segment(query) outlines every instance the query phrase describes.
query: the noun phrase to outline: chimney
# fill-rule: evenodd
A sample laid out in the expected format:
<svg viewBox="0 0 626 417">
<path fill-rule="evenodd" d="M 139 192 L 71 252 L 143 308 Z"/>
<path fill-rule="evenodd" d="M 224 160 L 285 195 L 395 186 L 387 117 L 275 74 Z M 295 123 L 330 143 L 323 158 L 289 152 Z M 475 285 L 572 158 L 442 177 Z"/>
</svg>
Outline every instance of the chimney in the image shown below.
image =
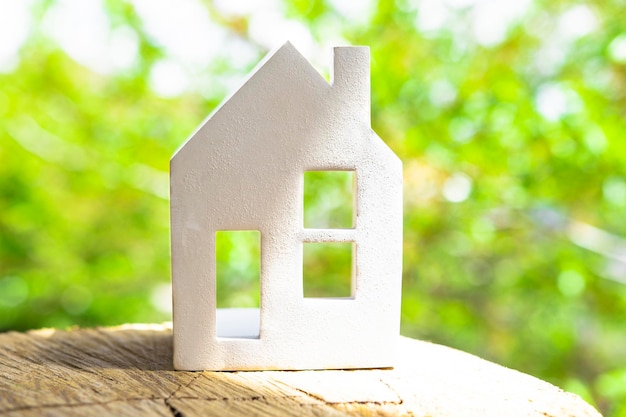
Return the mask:
<svg viewBox="0 0 626 417">
<path fill-rule="evenodd" d="M 335 47 L 333 59 L 333 73 L 332 86 L 343 101 L 354 110 L 356 116 L 368 123 L 370 122 L 370 110 L 371 106 L 370 99 L 370 54 L 369 47 L 365 46 L 352 46 L 348 47 Z"/>
</svg>

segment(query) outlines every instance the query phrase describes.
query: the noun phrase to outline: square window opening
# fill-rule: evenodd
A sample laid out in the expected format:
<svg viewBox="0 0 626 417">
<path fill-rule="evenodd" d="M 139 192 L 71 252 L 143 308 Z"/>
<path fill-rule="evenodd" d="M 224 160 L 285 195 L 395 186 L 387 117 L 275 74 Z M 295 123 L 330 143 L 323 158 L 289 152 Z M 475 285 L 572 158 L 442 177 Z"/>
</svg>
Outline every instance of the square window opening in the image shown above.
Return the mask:
<svg viewBox="0 0 626 417">
<path fill-rule="evenodd" d="M 305 171 L 304 176 L 304 228 L 355 228 L 355 200 L 356 178 L 355 171 Z"/>
<path fill-rule="evenodd" d="M 316 243 L 305 242 L 303 248 L 303 294 L 305 298 L 343 298 L 350 299 L 354 297 L 354 274 L 353 270 L 354 256 L 354 242 L 338 242 Z"/>
<path fill-rule="evenodd" d="M 217 314 L 216 327 L 217 337 L 259 339 L 260 331 L 260 231 L 244 230 L 246 231 L 217 231 L 215 237 L 216 283 L 216 303 L 218 310 Z"/>
</svg>

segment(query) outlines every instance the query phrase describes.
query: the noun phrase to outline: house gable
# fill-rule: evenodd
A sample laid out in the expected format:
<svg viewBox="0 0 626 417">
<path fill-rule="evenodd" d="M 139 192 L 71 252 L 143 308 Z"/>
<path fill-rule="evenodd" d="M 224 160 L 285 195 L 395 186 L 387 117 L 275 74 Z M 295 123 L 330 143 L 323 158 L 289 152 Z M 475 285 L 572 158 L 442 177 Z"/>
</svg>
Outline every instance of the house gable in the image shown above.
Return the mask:
<svg viewBox="0 0 626 417">
<path fill-rule="evenodd" d="M 229 122 L 233 124 L 247 122 L 254 123 L 262 123 L 262 117 L 253 120 L 254 115 L 267 117 L 268 113 L 261 111 L 264 107 L 270 107 L 275 103 L 290 100 L 288 96 L 301 98 L 309 97 L 308 104 L 313 104 L 316 99 L 320 100 L 322 94 L 332 87 L 310 64 L 290 42 L 286 42 L 284 45 L 270 53 L 254 68 L 242 85 L 229 96 L 202 122 L 200 126 L 183 144 L 173 155 L 172 160 L 176 159 L 180 152 L 193 152 L 194 142 L 201 142 L 212 139 L 215 130 L 227 129 Z M 212 146 L 204 143 L 198 146 Z"/>
</svg>

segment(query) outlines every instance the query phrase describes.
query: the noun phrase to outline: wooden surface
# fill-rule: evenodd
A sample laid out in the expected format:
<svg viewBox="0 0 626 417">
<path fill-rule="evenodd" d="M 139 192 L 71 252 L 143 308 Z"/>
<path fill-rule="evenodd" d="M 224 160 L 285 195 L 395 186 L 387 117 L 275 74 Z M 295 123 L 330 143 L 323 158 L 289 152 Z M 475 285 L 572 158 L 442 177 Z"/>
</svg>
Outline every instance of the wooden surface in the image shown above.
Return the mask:
<svg viewBox="0 0 626 417">
<path fill-rule="evenodd" d="M 84 329 L 69 331 L 47 330 L 0 334 L 0 415 L 5 416 L 107 416 L 227 416 L 231 415 L 254 416 L 406 415 L 423 417 L 462 416 L 528 416 L 557 417 L 600 416 L 595 410 L 577 397 L 540 380 L 447 347 L 406 338 L 401 339 L 401 364 L 394 369 L 344 371 L 182 372 L 172 370 L 172 330 L 166 325 L 129 325 L 115 328 Z"/>
</svg>

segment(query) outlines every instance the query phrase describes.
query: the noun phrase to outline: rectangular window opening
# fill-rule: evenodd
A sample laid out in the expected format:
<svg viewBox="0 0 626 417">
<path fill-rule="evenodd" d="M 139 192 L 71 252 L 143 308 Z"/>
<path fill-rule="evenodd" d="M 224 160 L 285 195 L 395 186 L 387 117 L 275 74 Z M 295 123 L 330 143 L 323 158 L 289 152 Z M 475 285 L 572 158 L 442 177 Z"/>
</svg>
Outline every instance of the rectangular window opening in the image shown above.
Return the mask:
<svg viewBox="0 0 626 417">
<path fill-rule="evenodd" d="M 354 171 L 305 171 L 304 176 L 304 228 L 355 228 L 355 203 L 354 198 L 355 194 L 356 176 Z"/>
<path fill-rule="evenodd" d="M 303 248 L 303 289 L 305 298 L 354 298 L 354 290 L 353 265 L 354 259 L 354 242 L 339 242 L 317 243 L 305 242 Z"/>
<path fill-rule="evenodd" d="M 246 231 L 217 231 L 215 244 L 216 252 L 216 301 L 218 310 L 216 324 L 217 336 L 227 338 L 260 338 L 260 235 L 259 231 L 244 230 Z"/>
</svg>

